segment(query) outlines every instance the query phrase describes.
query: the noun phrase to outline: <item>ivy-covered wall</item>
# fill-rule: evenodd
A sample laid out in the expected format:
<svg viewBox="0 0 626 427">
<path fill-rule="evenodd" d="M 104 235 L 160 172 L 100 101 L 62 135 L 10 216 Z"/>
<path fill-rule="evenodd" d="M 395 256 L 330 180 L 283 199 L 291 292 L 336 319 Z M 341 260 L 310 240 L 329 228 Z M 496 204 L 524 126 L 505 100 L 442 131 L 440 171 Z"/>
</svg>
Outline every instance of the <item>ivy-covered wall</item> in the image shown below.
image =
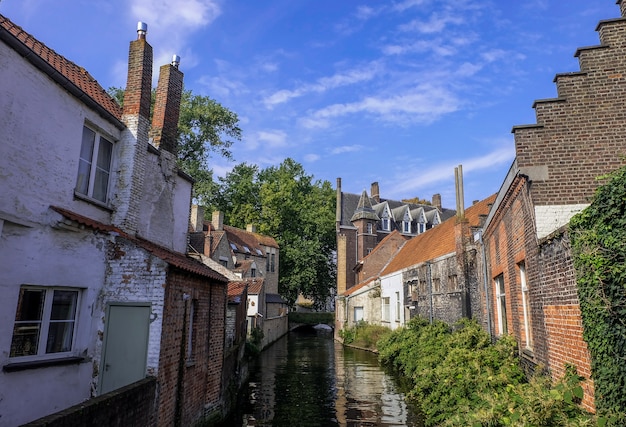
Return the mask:
<svg viewBox="0 0 626 427">
<path fill-rule="evenodd" d="M 626 199 L 626 166 L 605 177 L 607 181 L 597 191 L 590 206 L 570 220 L 570 231 L 574 263 L 576 270 L 579 296 L 584 328 L 584 337 L 587 342 L 592 358 L 592 374 L 595 381 L 596 406 L 599 413 L 617 414 L 626 412 Z M 617 416 L 621 419 L 616 425 L 625 425 L 626 415 Z"/>
</svg>

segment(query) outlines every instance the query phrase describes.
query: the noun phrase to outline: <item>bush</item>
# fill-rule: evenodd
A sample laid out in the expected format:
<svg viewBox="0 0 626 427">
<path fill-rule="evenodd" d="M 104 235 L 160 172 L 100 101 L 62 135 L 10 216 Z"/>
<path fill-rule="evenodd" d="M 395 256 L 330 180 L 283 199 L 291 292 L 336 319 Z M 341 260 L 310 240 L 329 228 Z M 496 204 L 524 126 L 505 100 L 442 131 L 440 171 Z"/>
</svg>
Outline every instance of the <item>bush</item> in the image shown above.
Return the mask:
<svg viewBox="0 0 626 427">
<path fill-rule="evenodd" d="M 339 335 L 343 340 L 344 344 L 348 344 L 371 350 L 377 350 L 377 342 L 391 332 L 389 328 L 383 326 L 370 324 L 363 321 L 359 321 L 354 328 L 346 328 L 339 331 Z"/>
<path fill-rule="evenodd" d="M 427 426 L 575 426 L 590 425 L 592 417 L 580 410 L 576 403 L 583 396 L 578 377 L 571 368 L 565 380 L 551 387 L 549 377 L 538 376 L 527 382 L 517 359 L 517 344 L 511 336 L 505 336 L 492 345 L 489 335 L 474 321 L 461 320 L 453 329 L 439 321 L 431 325 L 423 319 L 412 319 L 407 326 L 384 337 L 378 343 L 381 362 L 410 379 L 412 386 L 406 397 L 421 407 Z"/>
</svg>

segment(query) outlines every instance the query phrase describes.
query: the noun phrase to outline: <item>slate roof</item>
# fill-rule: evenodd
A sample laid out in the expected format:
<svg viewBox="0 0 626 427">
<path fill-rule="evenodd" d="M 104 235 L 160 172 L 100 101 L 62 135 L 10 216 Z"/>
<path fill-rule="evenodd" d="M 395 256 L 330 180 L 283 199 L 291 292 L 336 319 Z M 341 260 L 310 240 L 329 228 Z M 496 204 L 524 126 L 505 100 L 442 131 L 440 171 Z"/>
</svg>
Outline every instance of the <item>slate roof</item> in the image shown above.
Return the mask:
<svg viewBox="0 0 626 427">
<path fill-rule="evenodd" d="M 452 217 L 444 221 L 439 225 L 425 232 L 414 237 L 408 241 L 397 255 L 387 266 L 381 273 L 381 277 L 427 261 L 432 260 L 455 251 L 455 232 L 454 227 L 456 223 L 456 217 Z M 491 205 L 495 201 L 496 195 L 495 194 L 473 205 L 465 210 L 465 216 L 468 221 L 470 226 L 478 226 L 480 220 L 479 215 L 488 215 Z"/>
<path fill-rule="evenodd" d="M 267 295 L 266 293 L 266 303 L 270 303 L 287 304 L 287 302 L 280 296 L 281 295 L 268 293 Z"/>
<path fill-rule="evenodd" d="M 5 17 L 0 14 L 0 39 L 6 42 L 17 52 L 47 75 L 73 94 L 80 100 L 93 108 L 100 107 L 112 117 L 116 119 L 118 127 L 121 126 L 122 108 L 86 70 L 51 49 Z"/>
<path fill-rule="evenodd" d="M 353 226 L 350 220 L 351 220 L 357 209 L 362 195 L 342 192 L 341 197 L 341 211 L 340 226 Z M 374 199 L 366 195 L 370 201 L 370 205 L 379 217 L 382 210 L 382 203 L 386 202 L 391 210 L 404 205 L 409 207 L 410 211 L 422 207 L 426 213 L 437 209 L 431 205 L 407 203 L 400 201 L 381 198 L 379 203 Z M 440 216 L 442 222 L 456 214 L 455 210 L 444 208 L 441 209 Z"/>
<path fill-rule="evenodd" d="M 71 211 L 55 206 L 50 208 L 60 214 L 67 219 L 74 222 L 97 231 L 110 233 L 114 233 L 123 238 L 130 241 L 171 265 L 182 270 L 222 282 L 227 283 L 228 281 L 225 277 L 198 261 L 194 259 L 155 244 L 147 240 L 137 237 L 132 236 L 111 225 L 104 224 Z"/>
</svg>

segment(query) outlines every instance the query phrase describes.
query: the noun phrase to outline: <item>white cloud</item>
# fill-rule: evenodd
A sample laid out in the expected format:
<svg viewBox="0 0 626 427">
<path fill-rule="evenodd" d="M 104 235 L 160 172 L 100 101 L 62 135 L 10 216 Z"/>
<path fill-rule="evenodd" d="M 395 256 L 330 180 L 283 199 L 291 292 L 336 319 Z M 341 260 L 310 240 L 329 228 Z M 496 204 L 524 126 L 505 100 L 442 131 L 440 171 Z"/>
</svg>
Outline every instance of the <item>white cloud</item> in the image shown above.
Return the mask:
<svg viewBox="0 0 626 427">
<path fill-rule="evenodd" d="M 304 156 L 304 160 L 308 162 L 314 162 L 318 161 L 321 157 L 320 155 L 311 153 L 309 154 L 307 154 Z"/>
<path fill-rule="evenodd" d="M 361 145 L 352 145 L 348 146 L 343 146 L 337 147 L 331 150 L 331 154 L 335 155 L 344 153 L 361 151 L 364 147 Z"/>
<path fill-rule="evenodd" d="M 270 131 L 259 131 L 257 134 L 257 140 L 267 145 L 271 148 L 283 147 L 287 145 L 287 135 L 284 131 L 280 130 L 272 130 Z"/>
<path fill-rule="evenodd" d="M 220 14 L 221 10 L 217 2 L 212 0 L 133 0 L 131 4 L 131 11 L 135 17 L 148 23 L 150 32 L 150 25 L 165 33 L 170 34 L 174 32 L 187 32 L 209 24 L 217 18 Z"/>
<path fill-rule="evenodd" d="M 405 93 L 389 97 L 377 97 L 371 96 L 357 102 L 332 105 L 314 112 L 309 117 L 312 123 L 358 113 L 374 116 L 384 121 L 403 124 L 418 123 L 431 123 L 443 115 L 456 111 L 459 107 L 460 102 L 453 93 L 442 87 L 428 84 L 423 84 Z"/>
<path fill-rule="evenodd" d="M 460 17 L 448 15 L 441 16 L 437 13 L 433 13 L 428 21 L 418 20 L 414 20 L 399 27 L 400 31 L 416 31 L 423 34 L 430 34 L 442 32 L 448 24 L 453 24 L 458 25 L 464 23 L 464 20 Z"/>
<path fill-rule="evenodd" d="M 350 70 L 341 73 L 337 73 L 329 77 L 323 77 L 319 79 L 314 83 L 310 84 L 305 84 L 293 90 L 280 90 L 265 98 L 263 101 L 267 108 L 271 108 L 276 105 L 287 102 L 292 99 L 306 95 L 308 93 L 323 93 L 336 88 L 372 80 L 380 71 L 380 67 L 375 63 L 371 63 L 364 67 Z"/>
<path fill-rule="evenodd" d="M 515 155 L 515 151 L 511 144 L 507 144 L 506 146 L 502 146 L 482 156 L 456 160 L 451 160 L 433 165 L 417 174 L 409 178 L 404 174 L 396 181 L 402 183 L 394 187 L 392 196 L 415 193 L 417 190 L 422 189 L 430 185 L 450 180 L 453 169 L 459 165 L 462 165 L 464 174 L 493 168 L 512 161 Z"/>
<path fill-rule="evenodd" d="M 427 3 L 428 0 L 405 0 L 394 4 L 392 8 L 394 11 L 401 12 L 411 8 L 421 6 L 426 3 Z"/>
</svg>

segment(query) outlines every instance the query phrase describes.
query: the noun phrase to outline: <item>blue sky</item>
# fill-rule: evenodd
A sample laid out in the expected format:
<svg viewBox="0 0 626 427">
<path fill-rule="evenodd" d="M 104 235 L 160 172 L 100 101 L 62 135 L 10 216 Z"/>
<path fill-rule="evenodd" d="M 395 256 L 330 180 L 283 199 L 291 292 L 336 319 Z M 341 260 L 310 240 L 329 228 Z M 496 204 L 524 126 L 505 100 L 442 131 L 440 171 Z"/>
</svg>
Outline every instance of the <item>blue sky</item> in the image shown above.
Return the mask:
<svg viewBox="0 0 626 427">
<path fill-rule="evenodd" d="M 179 54 L 186 87 L 197 94 L 208 95 L 239 115 L 244 139 L 233 147 L 234 163 L 213 156 L 211 167 L 221 176 L 238 163 L 249 162 L 264 168 L 290 157 L 303 164 L 306 172 L 335 186 L 336 177 L 341 177 L 344 191 L 359 193 L 375 181 L 379 182 L 382 197 L 396 199 L 442 195 L 444 207 L 454 208 L 454 166 L 463 165 L 466 204 L 497 192 L 514 158 L 512 126 L 535 123 L 533 100 L 555 97 L 554 74 L 580 70 L 573 55 L 577 48 L 600 43 L 595 28 L 599 20 L 619 17 L 619 9 L 614 0 L 391 0 L 385 1 L 315 0 L 0 0 L 0 12 L 50 47 L 88 70 L 105 88 L 125 85 L 128 43 L 136 37 L 136 23 L 141 20 L 148 24 L 148 39 L 155 51 L 155 68 L 170 61 L 172 54 Z"/>
</svg>

